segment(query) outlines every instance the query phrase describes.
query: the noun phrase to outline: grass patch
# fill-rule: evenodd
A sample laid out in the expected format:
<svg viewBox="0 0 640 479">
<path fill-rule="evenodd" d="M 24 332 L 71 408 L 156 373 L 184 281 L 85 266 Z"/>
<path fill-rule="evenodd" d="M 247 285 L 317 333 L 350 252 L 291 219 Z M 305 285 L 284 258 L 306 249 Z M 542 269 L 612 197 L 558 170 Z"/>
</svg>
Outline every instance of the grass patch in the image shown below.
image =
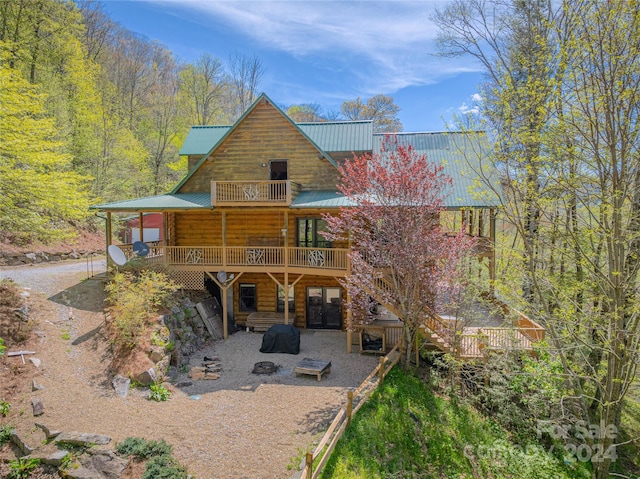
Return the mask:
<svg viewBox="0 0 640 479">
<path fill-rule="evenodd" d="M 434 395 L 430 387 L 422 379 L 395 368 L 359 412 L 339 442 L 321 477 L 325 479 L 370 479 L 398 477 L 407 478 L 499 478 L 538 479 L 589 478 L 590 474 L 584 464 L 566 464 L 562 459 L 547 454 L 539 444 L 513 444 L 507 433 L 497 424 L 479 413 L 472 407 L 455 397 L 448 399 Z"/>
</svg>

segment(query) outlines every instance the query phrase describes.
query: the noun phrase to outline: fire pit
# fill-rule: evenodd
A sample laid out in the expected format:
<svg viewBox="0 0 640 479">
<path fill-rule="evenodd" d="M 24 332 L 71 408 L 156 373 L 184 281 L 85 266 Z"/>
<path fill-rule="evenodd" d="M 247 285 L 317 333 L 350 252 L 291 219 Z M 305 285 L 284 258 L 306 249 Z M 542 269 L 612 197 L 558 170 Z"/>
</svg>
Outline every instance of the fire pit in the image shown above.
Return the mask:
<svg viewBox="0 0 640 479">
<path fill-rule="evenodd" d="M 273 362 L 267 361 L 263 361 L 255 363 L 254 368 L 252 372 L 255 374 L 272 374 L 276 372 L 277 366 Z"/>
</svg>

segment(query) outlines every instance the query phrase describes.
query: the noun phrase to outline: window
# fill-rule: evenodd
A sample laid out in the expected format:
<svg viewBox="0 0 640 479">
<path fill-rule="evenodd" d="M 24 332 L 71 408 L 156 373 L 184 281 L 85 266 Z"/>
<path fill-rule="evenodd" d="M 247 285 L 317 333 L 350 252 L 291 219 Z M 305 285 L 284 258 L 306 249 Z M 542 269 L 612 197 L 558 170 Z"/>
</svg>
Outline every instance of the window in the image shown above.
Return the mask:
<svg viewBox="0 0 640 479">
<path fill-rule="evenodd" d="M 298 247 L 306 247 L 329 248 L 331 247 L 331 242 L 327 241 L 321 233 L 328 230 L 326 221 L 320 218 L 305 218 L 303 219 L 298 219 L 297 227 Z"/>
<path fill-rule="evenodd" d="M 287 160 L 271 160 L 269 164 L 270 166 L 270 180 L 288 180 L 288 164 Z"/>
<path fill-rule="evenodd" d="M 256 286 L 255 284 L 239 284 L 239 307 L 240 311 L 253 312 L 257 311 Z"/>
<path fill-rule="evenodd" d="M 284 288 L 278 285 L 277 290 L 277 312 L 284 312 L 285 297 L 284 292 Z M 294 287 L 289 287 L 288 304 L 289 312 L 295 312 L 294 297 Z"/>
</svg>

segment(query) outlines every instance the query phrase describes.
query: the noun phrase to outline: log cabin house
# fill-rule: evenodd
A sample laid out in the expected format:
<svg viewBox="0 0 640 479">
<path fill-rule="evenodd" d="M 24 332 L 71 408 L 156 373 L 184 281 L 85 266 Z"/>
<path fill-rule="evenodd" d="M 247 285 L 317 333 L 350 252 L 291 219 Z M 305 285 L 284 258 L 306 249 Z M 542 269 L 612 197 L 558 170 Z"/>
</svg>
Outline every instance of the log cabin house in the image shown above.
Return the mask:
<svg viewBox="0 0 640 479">
<path fill-rule="evenodd" d="M 179 154 L 188 156 L 188 173 L 169 194 L 99 205 L 93 208 L 107 213 L 107 245 L 112 244 L 111 215 L 138 213 L 141 226 L 147 213 L 160 213 L 163 219 L 162 240 L 144 260 L 163 269 L 186 289 L 209 290 L 222 304 L 225 336 L 229 318 L 242 327 L 263 328 L 278 322 L 309 329 L 345 329 L 348 314 L 342 302 L 348 299 L 338 280 L 349 274 L 348 241 L 329 243 L 321 234 L 326 225 L 322 213 L 337 213 L 346 200 L 336 190 L 339 163 L 355 154 L 376 151 L 385 135 L 373 134 L 372 121 L 356 121 L 315 123 L 294 123 L 267 95 L 262 94 L 233 126 L 193 126 Z M 398 133 L 398 141 L 409 144 L 432 161 L 442 161 L 454 181 L 454 191 L 446 206 L 458 228 L 464 219 L 468 233 L 481 239 L 478 255 L 491 279 L 496 266 L 494 252 L 496 201 L 472 193 L 474 171 L 459 155 L 462 150 L 467 158 L 477 155 L 480 133 Z M 127 256 L 135 256 L 130 245 L 120 245 Z M 449 348 L 446 341 L 440 341 L 440 349 Z M 351 338 L 349 334 L 347 349 L 351 349 Z"/>
</svg>

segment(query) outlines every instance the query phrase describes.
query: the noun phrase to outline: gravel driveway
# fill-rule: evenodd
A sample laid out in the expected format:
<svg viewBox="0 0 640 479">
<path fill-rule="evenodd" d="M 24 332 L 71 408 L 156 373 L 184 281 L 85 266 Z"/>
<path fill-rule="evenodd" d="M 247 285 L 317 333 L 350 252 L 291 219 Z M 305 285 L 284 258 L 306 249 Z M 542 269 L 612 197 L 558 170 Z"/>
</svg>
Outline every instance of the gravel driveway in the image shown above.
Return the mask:
<svg viewBox="0 0 640 479">
<path fill-rule="evenodd" d="M 151 402 L 135 390 L 124 399 L 114 396 L 107 368 L 110 360 L 109 343 L 102 334 L 93 334 L 89 340 L 73 341 L 92 331 L 100 330 L 102 322 L 102 281 L 84 281 L 88 277 L 86 260 L 52 264 L 3 268 L 0 277 L 8 277 L 32 290 L 30 301 L 38 323 L 37 357 L 43 361 L 39 369 L 34 367 L 33 377 L 46 388 L 36 392 L 31 392 L 31 378 L 14 401 L 14 411 L 28 411 L 11 418 L 17 429 L 36 444 L 43 442 L 31 416 L 31 398 L 37 395 L 44 403 L 46 413 L 37 420 L 53 429 L 99 433 L 113 437 L 110 446 L 131 436 L 165 440 L 173 446 L 175 457 L 199 479 L 235 478 L 266 479 L 284 479 L 293 475 L 292 464 L 297 466 L 303 453 L 317 441 L 345 400 L 347 390 L 357 387 L 376 365 L 379 358 L 346 353 L 346 333 L 337 331 L 302 331 L 300 355 L 259 353 L 262 334 L 241 332 L 232 335 L 227 341 L 211 342 L 191 357 L 191 365 L 198 365 L 205 356 L 218 356 L 222 365 L 222 378 L 212 381 L 198 381 L 176 388 L 170 401 L 162 403 Z M 331 360 L 331 373 L 319 383 L 314 376 L 293 376 L 292 367 L 304 357 Z M 251 373 L 254 363 L 267 360 L 281 366 L 277 374 L 257 376 Z M 104 269 L 104 260 L 94 260 L 94 274 Z M 189 381 L 184 373 L 178 381 Z"/>
</svg>

